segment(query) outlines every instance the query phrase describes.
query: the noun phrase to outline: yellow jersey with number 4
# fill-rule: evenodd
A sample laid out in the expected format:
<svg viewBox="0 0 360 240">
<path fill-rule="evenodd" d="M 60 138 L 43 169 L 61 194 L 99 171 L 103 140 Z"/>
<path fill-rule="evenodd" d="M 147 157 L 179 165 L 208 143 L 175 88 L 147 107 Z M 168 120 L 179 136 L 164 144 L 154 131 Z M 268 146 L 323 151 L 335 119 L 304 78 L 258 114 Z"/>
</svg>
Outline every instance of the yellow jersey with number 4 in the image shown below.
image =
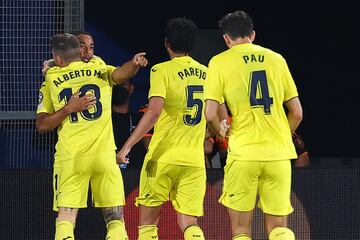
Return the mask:
<svg viewBox="0 0 360 240">
<path fill-rule="evenodd" d="M 297 158 L 291 136 L 291 132 L 283 106 L 284 102 L 298 96 L 296 87 L 285 60 L 281 55 L 258 45 L 248 43 L 237 45 L 213 57 L 209 64 L 207 83 L 205 90 L 205 99 L 209 99 L 221 102 L 224 97 L 232 115 L 232 122 L 229 139 L 229 156 L 233 156 L 237 159 L 248 161 L 265 161 L 291 159 Z"/>
<path fill-rule="evenodd" d="M 56 145 L 56 155 L 73 157 L 78 155 L 89 154 L 99 151 L 115 150 L 111 118 L 111 106 L 112 80 L 111 75 L 115 67 L 106 65 L 101 58 L 95 57 L 88 63 L 80 61 L 73 62 L 65 67 L 51 67 L 46 74 L 45 79 L 39 91 L 39 100 L 37 113 L 52 113 L 64 107 L 72 95 L 79 91 L 83 97 L 86 94 L 93 94 L 96 98 L 96 103 L 90 109 L 77 113 L 71 113 L 58 127 L 58 141 Z"/>
<path fill-rule="evenodd" d="M 155 161 L 170 164 L 203 167 L 205 166 L 203 146 L 204 142 L 206 121 L 204 115 L 204 109 L 203 86 L 205 82 L 207 68 L 188 56 L 176 57 L 169 61 L 158 64 L 151 68 L 149 97 L 160 97 L 164 98 L 164 105 L 160 116 L 154 127 L 154 131 L 145 160 Z"/>
</svg>

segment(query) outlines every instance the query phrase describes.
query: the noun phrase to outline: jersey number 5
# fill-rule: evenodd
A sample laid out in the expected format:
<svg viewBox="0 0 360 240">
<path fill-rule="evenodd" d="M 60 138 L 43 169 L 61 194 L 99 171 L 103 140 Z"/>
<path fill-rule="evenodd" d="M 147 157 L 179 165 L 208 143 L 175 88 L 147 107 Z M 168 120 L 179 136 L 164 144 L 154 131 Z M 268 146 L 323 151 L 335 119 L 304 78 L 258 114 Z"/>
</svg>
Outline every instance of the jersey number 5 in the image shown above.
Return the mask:
<svg viewBox="0 0 360 240">
<path fill-rule="evenodd" d="M 96 98 L 95 110 L 93 112 L 89 112 L 89 110 L 85 110 L 79 113 L 81 114 L 81 115 L 84 119 L 89 121 L 98 119 L 101 116 L 102 112 L 102 105 L 100 101 L 100 90 L 98 86 L 94 84 L 89 84 L 82 86 L 79 90 L 81 93 L 79 97 L 80 97 L 84 96 L 87 92 L 91 92 Z M 68 102 L 70 98 L 73 94 L 71 88 L 64 88 L 59 94 L 59 102 L 60 102 L 64 99 L 66 104 Z M 70 117 L 70 123 L 74 123 L 78 122 L 78 117 L 77 113 L 71 113 L 69 117 Z"/>
<path fill-rule="evenodd" d="M 194 126 L 200 123 L 202 116 L 203 102 L 202 100 L 198 98 L 194 98 L 194 93 L 203 93 L 203 86 L 201 85 L 190 85 L 186 87 L 187 101 L 187 109 L 190 110 L 195 106 L 196 110 L 195 116 L 189 115 L 191 114 L 186 114 L 183 116 L 183 120 L 186 125 Z"/>
<path fill-rule="evenodd" d="M 255 71 L 251 73 L 250 82 L 250 105 L 253 107 L 257 107 L 262 106 L 265 114 L 271 114 L 271 108 L 270 108 L 273 103 L 273 99 L 269 95 L 269 91 L 268 87 L 266 74 L 265 70 L 260 70 L 262 71 Z M 260 89 L 259 94 L 259 98 L 257 98 L 257 93 Z"/>
</svg>

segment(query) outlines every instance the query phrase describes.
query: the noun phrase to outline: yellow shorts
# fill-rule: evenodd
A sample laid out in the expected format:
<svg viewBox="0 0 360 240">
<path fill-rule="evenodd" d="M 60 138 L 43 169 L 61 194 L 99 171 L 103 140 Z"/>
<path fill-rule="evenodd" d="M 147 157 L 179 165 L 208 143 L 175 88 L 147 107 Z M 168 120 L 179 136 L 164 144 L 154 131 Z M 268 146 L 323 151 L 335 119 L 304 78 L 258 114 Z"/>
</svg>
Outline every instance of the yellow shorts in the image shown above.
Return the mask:
<svg viewBox="0 0 360 240">
<path fill-rule="evenodd" d="M 161 206 L 166 201 L 171 200 L 174 209 L 179 213 L 194 216 L 203 216 L 203 204 L 206 188 L 206 168 L 159 163 L 152 161 L 147 161 L 142 168 L 140 178 L 140 182 L 139 197 L 136 198 L 135 206 L 141 205 L 149 207 Z"/>
<path fill-rule="evenodd" d="M 91 155 L 82 156 L 74 158 L 68 158 L 55 156 L 54 170 L 53 175 L 53 187 L 54 195 L 53 208 L 56 212 L 59 207 L 82 208 L 87 207 L 87 202 L 89 183 L 90 183 L 94 204 L 95 207 L 108 207 L 125 205 L 125 197 L 122 176 L 118 165 L 116 164 L 115 151 L 106 151 L 102 152 L 98 152 Z"/>
<path fill-rule="evenodd" d="M 219 201 L 220 203 L 229 208 L 239 211 L 251 211 L 255 206 L 257 194 L 259 194 L 259 198 L 258 207 L 261 208 L 264 213 L 279 216 L 285 216 L 290 214 L 293 210 L 290 200 L 291 188 L 291 164 L 290 160 L 278 161 L 235 161 L 231 159 L 224 169 L 225 174 L 224 179 L 223 191 Z"/>
</svg>

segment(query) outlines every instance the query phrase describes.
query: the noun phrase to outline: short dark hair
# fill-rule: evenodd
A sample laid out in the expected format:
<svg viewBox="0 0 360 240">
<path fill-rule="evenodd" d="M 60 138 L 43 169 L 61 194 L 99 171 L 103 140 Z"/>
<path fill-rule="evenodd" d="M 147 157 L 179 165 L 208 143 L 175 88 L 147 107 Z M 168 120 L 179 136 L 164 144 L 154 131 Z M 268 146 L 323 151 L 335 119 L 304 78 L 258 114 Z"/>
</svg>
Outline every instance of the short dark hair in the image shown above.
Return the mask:
<svg viewBox="0 0 360 240">
<path fill-rule="evenodd" d="M 80 46 L 79 41 L 77 37 L 71 34 L 67 33 L 63 33 L 61 34 L 57 34 L 51 37 L 50 39 L 50 43 L 52 50 L 53 51 L 66 61 L 68 61 L 75 58 L 80 57 Z"/>
<path fill-rule="evenodd" d="M 82 30 L 79 30 L 71 32 L 71 34 L 76 36 L 81 35 L 86 35 L 92 37 L 92 36 L 89 32 Z"/>
<path fill-rule="evenodd" d="M 227 34 L 229 35 L 231 39 L 236 40 L 235 39 L 240 37 L 242 38 L 247 37 L 251 35 L 253 31 L 253 23 L 252 19 L 249 14 L 241 10 L 240 10 L 233 12 L 226 15 L 219 21 L 219 26 L 223 34 Z"/>
<path fill-rule="evenodd" d="M 197 27 L 192 20 L 183 17 L 181 18 L 173 18 L 167 21 L 165 29 L 165 36 L 172 50 L 177 53 L 189 53 L 192 49 L 195 43 L 197 31 Z"/>
</svg>

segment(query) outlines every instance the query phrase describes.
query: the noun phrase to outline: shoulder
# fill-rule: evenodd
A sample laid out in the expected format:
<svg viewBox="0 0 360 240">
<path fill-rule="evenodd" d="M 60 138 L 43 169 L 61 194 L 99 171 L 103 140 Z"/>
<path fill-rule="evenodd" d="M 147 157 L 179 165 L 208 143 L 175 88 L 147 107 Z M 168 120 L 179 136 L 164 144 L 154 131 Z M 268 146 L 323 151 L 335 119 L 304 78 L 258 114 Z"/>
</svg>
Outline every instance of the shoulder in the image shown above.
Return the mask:
<svg viewBox="0 0 360 240">
<path fill-rule="evenodd" d="M 222 63 L 224 59 L 226 59 L 232 54 L 232 50 L 230 49 L 228 49 L 224 51 L 217 54 L 211 58 L 209 62 L 209 66 L 212 65 L 220 64 Z"/>
<path fill-rule="evenodd" d="M 208 67 L 200 63 L 196 60 L 191 57 L 192 61 L 196 68 L 198 68 L 202 69 L 206 71 L 207 68 Z"/>
<path fill-rule="evenodd" d="M 101 58 L 102 57 L 96 56 L 94 54 L 93 58 L 88 62 L 91 64 L 106 65 L 105 61 Z"/>
<path fill-rule="evenodd" d="M 258 45 L 253 45 L 257 48 L 262 51 L 267 55 L 279 61 L 280 61 L 284 62 L 285 60 L 283 56 L 279 53 L 271 49 Z"/>
<path fill-rule="evenodd" d="M 156 64 L 153 66 L 152 65 L 151 72 L 155 72 L 159 71 L 163 72 L 166 71 L 167 68 L 172 65 L 171 61 L 167 61 L 163 62 Z"/>
<path fill-rule="evenodd" d="M 59 72 L 62 68 L 58 66 L 54 66 L 50 68 L 49 68 L 45 76 L 50 75 L 48 74 L 53 74 Z"/>
</svg>

